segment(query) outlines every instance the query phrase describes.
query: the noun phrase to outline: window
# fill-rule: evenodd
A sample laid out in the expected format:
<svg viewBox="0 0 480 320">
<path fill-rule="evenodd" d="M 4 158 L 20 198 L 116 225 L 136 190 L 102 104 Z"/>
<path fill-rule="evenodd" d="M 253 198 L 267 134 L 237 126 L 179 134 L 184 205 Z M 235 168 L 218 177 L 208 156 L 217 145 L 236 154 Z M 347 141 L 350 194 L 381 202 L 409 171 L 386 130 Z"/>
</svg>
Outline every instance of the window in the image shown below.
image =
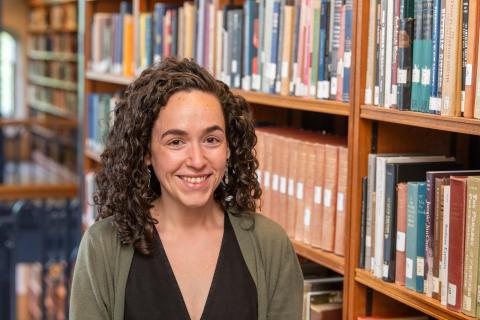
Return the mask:
<svg viewBox="0 0 480 320">
<path fill-rule="evenodd" d="M 2 117 L 9 117 L 13 116 L 15 109 L 15 90 L 16 78 L 15 80 L 16 72 L 16 42 L 12 35 L 4 31 L 0 31 L 0 104 L 0 113 Z"/>
</svg>

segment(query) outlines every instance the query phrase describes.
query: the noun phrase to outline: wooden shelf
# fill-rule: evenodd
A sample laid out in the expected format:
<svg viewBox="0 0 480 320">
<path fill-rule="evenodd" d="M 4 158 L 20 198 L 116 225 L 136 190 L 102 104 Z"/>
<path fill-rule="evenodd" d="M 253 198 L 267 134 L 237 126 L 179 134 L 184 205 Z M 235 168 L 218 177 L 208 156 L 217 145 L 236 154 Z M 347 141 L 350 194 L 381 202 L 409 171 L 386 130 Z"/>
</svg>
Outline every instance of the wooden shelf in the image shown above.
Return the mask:
<svg viewBox="0 0 480 320">
<path fill-rule="evenodd" d="M 22 199 L 51 198 L 74 198 L 78 196 L 78 186 L 75 184 L 33 184 L 31 185 L 0 185 L 0 200 L 5 201 L 10 201 Z"/>
<path fill-rule="evenodd" d="M 314 262 L 322 265 L 342 275 L 344 274 L 345 263 L 345 259 L 332 253 L 323 251 L 323 250 L 311 247 L 311 246 L 299 241 L 291 240 L 297 254 Z"/>
<path fill-rule="evenodd" d="M 330 100 L 323 100 L 304 97 L 286 96 L 250 91 L 246 91 L 237 89 L 233 89 L 232 92 L 242 96 L 249 102 L 264 105 L 297 110 L 319 112 L 344 116 L 350 116 L 350 105 L 347 103 Z"/>
<path fill-rule="evenodd" d="M 73 62 L 77 62 L 77 54 L 74 53 L 60 52 L 45 51 L 31 50 L 28 54 L 29 59 L 38 60 L 58 61 Z"/>
<path fill-rule="evenodd" d="M 86 79 L 103 82 L 116 84 L 123 85 L 128 85 L 135 80 L 135 77 L 125 77 L 121 75 L 111 74 L 104 74 L 91 71 L 87 71 L 86 74 Z"/>
<path fill-rule="evenodd" d="M 36 85 L 53 88 L 73 91 L 77 91 L 77 85 L 76 83 L 64 80 L 56 79 L 48 77 L 36 75 L 29 75 L 28 78 L 30 82 Z"/>
<path fill-rule="evenodd" d="M 29 3 L 30 5 L 35 6 L 54 5 L 64 4 L 69 3 L 75 3 L 79 1 L 77 0 L 30 0 Z"/>
<path fill-rule="evenodd" d="M 76 116 L 71 112 L 62 108 L 46 102 L 35 100 L 30 100 L 29 103 L 30 107 L 33 109 L 53 115 L 61 117 L 72 120 L 76 120 Z"/>
<path fill-rule="evenodd" d="M 71 28 L 55 29 L 50 28 L 44 29 L 39 29 L 29 28 L 28 31 L 31 34 L 41 35 L 44 34 L 58 34 L 73 33 L 77 33 L 79 29 L 75 28 Z"/>
<path fill-rule="evenodd" d="M 390 297 L 411 307 L 438 319 L 456 319 L 473 320 L 477 318 L 470 317 L 462 313 L 456 312 L 446 308 L 437 300 L 430 298 L 425 295 L 395 284 L 385 282 L 373 276 L 370 272 L 357 268 L 355 271 L 355 281 L 356 281 Z"/>
<path fill-rule="evenodd" d="M 401 111 L 394 109 L 389 109 L 381 107 L 368 105 L 361 105 L 360 118 L 380 121 L 433 129 L 467 134 L 480 135 L 480 120 L 476 119 L 470 119 L 459 117 L 452 117 L 409 111 Z"/>
</svg>

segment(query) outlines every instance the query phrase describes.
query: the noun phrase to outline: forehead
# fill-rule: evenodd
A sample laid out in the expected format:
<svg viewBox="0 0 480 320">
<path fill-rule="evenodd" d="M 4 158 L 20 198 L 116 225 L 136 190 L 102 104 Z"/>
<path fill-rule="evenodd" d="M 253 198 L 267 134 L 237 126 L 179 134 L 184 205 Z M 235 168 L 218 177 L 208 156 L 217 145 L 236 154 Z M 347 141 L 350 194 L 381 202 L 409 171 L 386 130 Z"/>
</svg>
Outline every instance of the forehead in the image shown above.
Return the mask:
<svg viewBox="0 0 480 320">
<path fill-rule="evenodd" d="M 165 129 L 175 128 L 190 129 L 201 127 L 208 127 L 212 125 L 217 125 L 225 129 L 225 121 L 221 105 L 217 97 L 212 94 L 196 90 L 192 91 L 181 91 L 176 93 L 170 97 L 166 105 L 160 111 L 154 127 Z"/>
</svg>

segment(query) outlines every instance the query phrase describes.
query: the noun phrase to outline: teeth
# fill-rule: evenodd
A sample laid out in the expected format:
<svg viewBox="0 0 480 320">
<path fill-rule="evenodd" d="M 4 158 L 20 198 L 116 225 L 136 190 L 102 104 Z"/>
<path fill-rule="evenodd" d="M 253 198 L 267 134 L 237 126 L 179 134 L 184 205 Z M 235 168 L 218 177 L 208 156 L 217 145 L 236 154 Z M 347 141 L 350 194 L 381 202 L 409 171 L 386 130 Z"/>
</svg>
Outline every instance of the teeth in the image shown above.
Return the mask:
<svg viewBox="0 0 480 320">
<path fill-rule="evenodd" d="M 206 180 L 207 176 L 197 177 L 190 177 L 184 176 L 181 178 L 189 183 L 196 184 L 197 184 L 202 182 Z"/>
</svg>

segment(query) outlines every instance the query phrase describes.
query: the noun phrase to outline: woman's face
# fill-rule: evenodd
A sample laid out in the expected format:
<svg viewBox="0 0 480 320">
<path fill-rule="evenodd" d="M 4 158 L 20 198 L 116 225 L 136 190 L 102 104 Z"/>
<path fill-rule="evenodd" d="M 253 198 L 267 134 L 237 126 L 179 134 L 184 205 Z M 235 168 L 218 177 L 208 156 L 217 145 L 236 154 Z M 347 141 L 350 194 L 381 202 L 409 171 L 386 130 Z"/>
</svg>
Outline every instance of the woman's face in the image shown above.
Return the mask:
<svg viewBox="0 0 480 320">
<path fill-rule="evenodd" d="M 217 98 L 211 94 L 198 91 L 185 92 L 181 91 L 171 96 L 164 108 L 162 108 L 152 130 L 150 156 L 146 158 L 146 163 L 152 165 L 156 176 L 160 183 L 162 201 L 166 201 L 189 208 L 198 208 L 206 205 L 213 201 L 213 193 L 220 183 L 224 175 L 226 165 L 228 150 L 224 117 L 221 106 Z"/>
</svg>

